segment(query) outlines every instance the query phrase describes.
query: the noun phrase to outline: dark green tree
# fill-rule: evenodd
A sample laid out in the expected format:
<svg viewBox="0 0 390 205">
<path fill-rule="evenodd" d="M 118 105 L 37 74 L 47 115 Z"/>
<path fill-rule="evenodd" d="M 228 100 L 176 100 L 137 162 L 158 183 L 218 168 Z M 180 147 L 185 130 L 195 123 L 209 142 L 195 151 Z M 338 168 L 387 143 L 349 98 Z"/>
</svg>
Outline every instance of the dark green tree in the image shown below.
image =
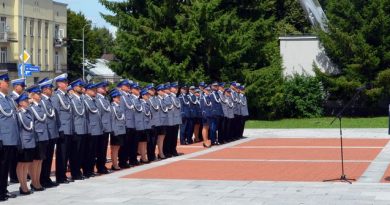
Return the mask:
<svg viewBox="0 0 390 205">
<path fill-rule="evenodd" d="M 282 70 L 278 46 L 278 36 L 284 32 L 293 33 L 302 33 L 309 30 L 303 11 L 300 7 L 298 0 L 251 0 L 247 1 L 237 0 L 150 0 L 117 2 L 106 0 L 100 0 L 100 3 L 113 13 L 113 15 L 102 14 L 104 19 L 118 28 L 113 52 L 117 59 L 112 65 L 113 69 L 120 75 L 142 81 L 149 82 L 162 82 L 176 80 L 187 83 L 212 80 L 227 81 L 237 80 L 248 85 L 248 93 L 252 110 L 258 110 L 257 115 L 265 118 L 279 116 L 283 114 L 278 112 L 278 106 L 283 106 L 283 97 L 280 97 L 280 92 L 283 83 Z M 271 111 L 276 113 L 268 115 Z M 267 92 L 258 91 L 263 90 Z"/>
<path fill-rule="evenodd" d="M 330 94 L 329 100 L 342 99 L 347 100 L 352 96 L 356 88 L 367 83 L 374 83 L 375 87 L 371 90 L 366 92 L 364 96 L 360 98 L 358 103 L 362 106 L 368 106 L 376 104 L 381 98 L 385 97 L 389 83 L 388 79 L 390 64 L 390 11 L 389 0 L 354 1 L 346 0 L 327 0 L 326 13 L 328 20 L 329 32 L 319 32 L 323 46 L 325 47 L 327 54 L 338 67 L 341 73 L 335 75 L 329 75 L 321 73 L 317 69 L 317 73 L 321 78 L 324 86 Z"/>
</svg>

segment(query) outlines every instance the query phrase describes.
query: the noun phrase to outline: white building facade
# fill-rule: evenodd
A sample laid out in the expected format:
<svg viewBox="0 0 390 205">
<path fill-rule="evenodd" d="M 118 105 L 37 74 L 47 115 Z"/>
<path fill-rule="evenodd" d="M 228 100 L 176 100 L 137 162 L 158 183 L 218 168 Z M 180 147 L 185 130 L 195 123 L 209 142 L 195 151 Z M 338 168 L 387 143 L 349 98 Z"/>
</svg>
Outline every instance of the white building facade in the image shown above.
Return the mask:
<svg viewBox="0 0 390 205">
<path fill-rule="evenodd" d="M 314 75 L 313 68 L 314 64 L 319 67 L 321 71 L 328 73 L 337 73 L 337 68 L 332 64 L 330 60 L 327 56 L 324 49 L 321 45 L 318 37 L 314 36 L 286 36 L 279 38 L 280 44 L 280 56 L 281 54 L 284 70 L 284 75 L 287 76 L 294 75 L 292 74 L 296 73 L 300 74 L 305 73 L 309 75 Z"/>
</svg>

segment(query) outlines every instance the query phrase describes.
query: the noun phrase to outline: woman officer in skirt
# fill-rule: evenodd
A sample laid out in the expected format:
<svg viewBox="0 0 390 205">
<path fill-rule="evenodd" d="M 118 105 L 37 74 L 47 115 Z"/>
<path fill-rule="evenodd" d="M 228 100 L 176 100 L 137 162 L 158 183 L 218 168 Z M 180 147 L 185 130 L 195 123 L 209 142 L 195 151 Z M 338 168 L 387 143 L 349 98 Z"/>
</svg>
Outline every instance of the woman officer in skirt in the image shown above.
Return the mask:
<svg viewBox="0 0 390 205">
<path fill-rule="evenodd" d="M 19 123 L 20 137 L 20 144 L 18 152 L 18 161 L 16 171 L 17 175 L 20 185 L 19 190 L 21 195 L 28 195 L 32 193 L 28 190 L 27 182 L 27 178 L 29 170 L 33 161 L 35 152 L 36 144 L 33 123 L 33 118 L 32 114 L 28 109 L 30 103 L 29 102 L 28 93 L 23 93 L 14 101 L 19 105 L 19 110 L 17 114 L 18 119 Z"/>
<path fill-rule="evenodd" d="M 46 117 L 47 118 L 46 114 L 41 105 L 41 95 L 40 97 L 41 89 L 37 84 L 26 89 L 26 91 L 30 93 L 30 97 L 32 102 L 29 108 L 33 116 L 34 120 L 34 132 L 35 130 L 37 144 L 34 157 L 34 161 L 33 161 L 30 175 L 32 180 L 31 187 L 32 191 L 43 191 L 44 189 L 40 182 L 40 178 L 42 163 L 46 158 L 46 153 L 49 140 L 48 126 Z"/>
<path fill-rule="evenodd" d="M 110 142 L 111 148 L 112 170 L 115 171 L 120 170 L 120 168 L 118 164 L 118 153 L 121 145 L 122 146 L 123 146 L 125 134 L 126 134 L 126 123 L 124 111 L 122 107 L 120 106 L 121 94 L 119 90 L 115 89 L 113 89 L 109 94 L 112 100 L 111 106 L 112 108 L 112 126 L 113 130 L 111 134 Z"/>
</svg>

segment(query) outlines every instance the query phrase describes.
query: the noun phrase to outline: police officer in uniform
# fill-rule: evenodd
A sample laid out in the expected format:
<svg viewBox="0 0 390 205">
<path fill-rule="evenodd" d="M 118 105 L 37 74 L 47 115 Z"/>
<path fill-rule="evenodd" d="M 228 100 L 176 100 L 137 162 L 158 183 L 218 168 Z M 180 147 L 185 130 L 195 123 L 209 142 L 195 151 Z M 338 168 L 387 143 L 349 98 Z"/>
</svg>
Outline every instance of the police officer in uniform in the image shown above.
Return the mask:
<svg viewBox="0 0 390 205">
<path fill-rule="evenodd" d="M 150 137 L 148 136 L 152 133 L 151 132 L 152 127 L 151 122 L 152 117 L 150 105 L 146 102 L 149 100 L 150 96 L 148 89 L 145 88 L 141 90 L 140 94 L 141 96 L 140 103 L 142 107 L 142 112 L 136 112 L 136 129 L 142 131 L 140 132 L 141 134 L 139 140 L 139 151 L 141 156 L 140 163 L 142 164 L 149 163 L 149 159 L 147 157 L 147 141 Z"/>
<path fill-rule="evenodd" d="M 70 148 L 70 142 L 72 138 L 73 132 L 73 124 L 72 109 L 70 99 L 67 93 L 68 83 L 67 74 L 65 73 L 54 78 L 54 82 L 57 84 L 57 89 L 51 98 L 52 104 L 54 108 L 56 113 L 57 121 L 59 128 L 59 137 L 57 141 L 56 148 L 56 182 L 59 183 L 66 184 L 75 181 L 67 178 L 66 174 Z"/>
<path fill-rule="evenodd" d="M 190 115 L 192 123 L 191 122 L 192 126 L 189 128 L 192 130 L 188 131 L 191 133 L 191 136 L 194 135 L 194 142 L 196 143 L 201 141 L 199 133 L 200 129 L 201 121 L 201 114 L 199 102 L 199 96 L 196 95 L 196 90 L 195 86 L 190 86 L 189 91 L 188 98 L 190 102 Z"/>
<path fill-rule="evenodd" d="M 159 152 L 158 155 L 158 159 L 162 160 L 166 158 L 165 154 L 166 150 L 164 147 L 165 145 L 165 139 L 167 135 L 168 123 L 168 118 L 170 107 L 173 106 L 170 100 L 169 101 L 169 96 L 164 92 L 165 88 L 165 84 L 161 84 L 156 87 L 157 94 L 158 92 L 157 98 L 159 105 L 160 110 L 159 114 L 160 118 L 160 126 L 157 127 L 158 136 L 157 140 L 157 144 Z"/>
<path fill-rule="evenodd" d="M 140 126 L 137 126 L 137 122 L 136 115 L 137 113 L 142 112 L 142 106 L 140 100 L 140 87 L 138 83 L 131 83 L 130 86 L 131 90 L 130 99 L 134 109 L 133 115 L 134 119 L 134 124 L 135 130 L 134 128 L 134 133 L 129 139 L 129 164 L 132 166 L 136 166 L 140 164 L 137 158 L 139 141 L 142 138 L 144 142 L 144 139 L 143 130 L 139 130 Z"/>
<path fill-rule="evenodd" d="M 205 87 L 204 90 L 204 92 L 200 99 L 200 106 L 202 113 L 202 123 L 203 127 L 202 128 L 203 146 L 206 148 L 210 148 L 212 144 L 211 141 L 210 139 L 209 141 L 209 130 L 211 122 L 212 117 L 213 119 L 212 109 L 211 92 L 211 88 L 209 87 Z"/>
<path fill-rule="evenodd" d="M 242 139 L 244 130 L 245 126 L 245 123 L 249 115 L 247 101 L 245 94 L 245 86 L 241 85 L 238 89 L 239 93 L 239 97 L 241 118 L 240 131 L 239 135 Z"/>
<path fill-rule="evenodd" d="M 135 131 L 134 108 L 130 95 L 130 83 L 133 83 L 128 80 L 123 80 L 117 84 L 117 88 L 120 90 L 121 96 L 120 104 L 121 108 L 125 111 L 126 127 L 126 135 L 124 138 L 123 146 L 120 147 L 119 152 L 119 164 L 120 168 L 129 168 L 130 166 L 128 162 L 129 162 L 130 145 L 129 144 L 130 138 L 134 136 Z"/>
<path fill-rule="evenodd" d="M 18 106 L 18 111 L 17 115 L 19 123 L 20 137 L 20 144 L 18 148 L 18 158 L 17 156 L 18 161 L 16 170 L 18 179 L 20 183 L 19 191 L 21 195 L 27 195 L 32 194 L 27 185 L 27 178 L 29 170 L 31 168 L 35 153 L 36 149 L 36 141 L 34 127 L 34 120 L 33 115 L 28 108 L 30 104 L 29 102 L 29 98 L 27 93 L 22 93 L 19 97 L 14 100 Z M 32 174 L 32 172 L 29 173 Z"/>
<path fill-rule="evenodd" d="M 84 86 L 86 90 L 84 101 L 86 109 L 87 122 L 88 128 L 88 134 L 82 144 L 84 145 L 84 154 L 85 158 L 82 166 L 84 176 L 87 178 L 96 176 L 94 172 L 94 166 L 96 163 L 96 143 L 97 139 L 103 135 L 103 129 L 101 117 L 98 107 L 97 107 L 95 98 L 96 96 L 96 84 L 90 83 Z"/>
<path fill-rule="evenodd" d="M 73 180 L 83 180 L 84 177 L 81 171 L 81 165 L 85 156 L 84 147 L 82 143 L 88 135 L 87 120 L 86 110 L 83 98 L 82 97 L 82 90 L 84 82 L 80 78 L 70 83 L 74 94 L 69 94 L 72 109 L 73 127 L 74 127 L 73 134 L 71 141 L 69 161 L 70 165 L 71 175 Z"/>
<path fill-rule="evenodd" d="M 181 108 L 182 123 L 180 126 L 180 144 L 183 145 L 193 144 L 192 137 L 192 129 L 191 127 L 193 126 L 191 118 L 191 106 L 187 92 L 187 86 L 185 85 L 183 86 L 182 86 L 180 90 L 180 94 L 178 98 L 180 100 Z"/>
<path fill-rule="evenodd" d="M 121 145 L 122 146 L 123 146 L 125 135 L 126 137 L 126 127 L 125 110 L 120 105 L 121 98 L 121 94 L 119 90 L 115 89 L 113 89 L 109 94 L 112 100 L 111 106 L 112 122 L 112 131 L 110 139 L 111 149 L 111 153 L 112 165 L 111 170 L 115 171 L 120 170 L 120 168 L 118 164 L 118 153 Z"/>
<path fill-rule="evenodd" d="M 212 104 L 211 113 L 212 111 L 212 116 L 210 122 L 210 133 L 209 133 L 212 145 L 218 145 L 220 144 L 218 138 L 217 133 L 220 121 L 222 120 L 220 120 L 223 115 L 222 107 L 220 97 L 218 93 L 218 89 L 219 85 L 218 82 L 214 82 L 211 87 L 212 89 L 210 96 L 210 97 Z"/>
<path fill-rule="evenodd" d="M 107 96 L 107 89 L 108 83 L 106 82 L 101 82 L 97 84 L 96 85 L 97 92 L 96 97 L 96 104 L 98 108 L 101 115 L 101 117 L 103 128 L 103 135 L 102 135 L 97 138 L 97 150 L 96 154 L 97 158 L 96 163 L 97 173 L 102 174 L 106 174 L 110 173 L 105 165 L 107 160 L 107 150 L 109 138 L 110 133 L 112 132 L 111 117 L 111 110 L 110 103 L 106 96 Z"/>
<path fill-rule="evenodd" d="M 224 115 L 223 125 L 222 132 L 224 136 L 224 140 L 225 142 L 229 142 L 233 140 L 234 136 L 232 122 L 233 124 L 234 116 L 234 103 L 232 99 L 231 92 L 232 92 L 230 88 L 227 88 L 223 90 L 225 91 L 221 97 L 222 106 Z"/>
<path fill-rule="evenodd" d="M 160 108 L 158 99 L 156 95 L 156 91 L 153 84 L 150 84 L 145 87 L 150 96 L 148 100 L 146 101 L 148 104 L 150 108 L 151 114 L 151 118 L 150 122 L 151 126 L 151 130 L 149 136 L 147 144 L 147 156 L 149 161 L 155 161 L 156 159 L 156 153 L 155 155 L 156 149 L 157 141 L 159 133 L 159 130 L 161 126 L 160 119 Z"/>
<path fill-rule="evenodd" d="M 170 105 L 169 107 L 168 105 L 167 126 L 167 130 L 166 135 L 164 141 L 164 148 L 163 146 L 164 151 L 164 155 L 169 158 L 170 157 L 175 156 L 173 155 L 172 146 L 174 140 L 175 142 L 175 130 L 176 130 L 175 126 L 176 126 L 174 118 L 175 118 L 175 109 L 173 103 L 173 99 L 171 95 L 171 91 L 170 90 L 171 85 L 168 81 L 168 83 L 166 83 L 164 87 L 164 91 L 166 95 L 164 98 L 165 103 Z M 177 139 L 176 142 L 177 144 Z"/>
<path fill-rule="evenodd" d="M 34 130 L 36 138 L 36 147 L 35 151 L 32 165 L 29 173 L 32 180 L 30 186 L 33 191 L 43 191 L 45 188 L 41 185 L 40 180 L 41 171 L 43 159 L 45 161 L 47 148 L 49 141 L 49 137 L 47 119 L 46 113 L 41 104 L 41 95 L 40 97 L 41 91 L 39 85 L 34 85 L 26 89 L 29 94 L 31 101 L 31 106 L 27 109 L 29 109 L 33 117 Z"/>
<path fill-rule="evenodd" d="M 0 148 L 0 201 L 5 201 L 9 198 L 15 198 L 17 195 L 9 193 L 7 189 L 8 181 L 8 174 L 10 167 L 10 162 L 16 160 L 15 158 L 18 144 L 20 143 L 18 125 L 15 107 L 12 100 L 7 95 L 9 87 L 9 78 L 8 74 L 0 75 Z"/>
<path fill-rule="evenodd" d="M 12 100 L 13 104 L 15 106 L 15 110 L 18 106 L 17 103 L 15 101 L 24 91 L 26 84 L 25 85 L 25 80 L 24 78 L 21 78 L 13 80 L 11 82 L 13 89 L 9 94 L 9 96 Z M 17 160 L 14 160 L 11 162 L 9 174 L 11 184 L 12 183 L 18 183 L 18 178 L 17 180 L 16 172 Z"/>
<path fill-rule="evenodd" d="M 226 135 L 229 133 L 225 133 L 225 129 L 224 129 L 226 122 L 226 118 L 227 114 L 225 109 L 224 106 L 225 94 L 224 96 L 225 87 L 224 89 L 225 84 L 224 82 L 220 82 L 219 84 L 218 82 L 218 86 L 216 89 L 216 96 L 217 94 L 220 100 L 221 110 L 221 115 L 219 119 L 218 126 L 218 142 L 221 144 L 225 143 L 227 138 Z"/>
<path fill-rule="evenodd" d="M 234 118 L 232 123 L 235 125 L 232 131 L 233 135 L 233 139 L 236 140 L 240 138 L 240 128 L 241 120 L 240 122 L 241 116 L 241 112 L 239 98 L 239 94 L 237 91 L 237 86 L 241 85 L 240 84 L 236 82 L 232 82 L 230 87 L 231 89 L 231 94 L 234 105 Z"/>
<path fill-rule="evenodd" d="M 52 181 L 50 177 L 54 151 L 55 144 L 59 136 L 58 129 L 57 121 L 54 108 L 51 102 L 50 98 L 53 93 L 53 79 L 44 78 L 43 80 L 39 81 L 39 85 L 41 89 L 41 101 L 42 109 L 45 111 L 47 119 L 48 131 L 49 135 L 49 139 L 46 151 L 46 156 L 42 163 L 42 169 L 40 179 L 41 185 L 45 188 L 49 188 L 58 186 L 58 183 Z"/>
<path fill-rule="evenodd" d="M 171 148 L 170 148 L 172 156 L 179 156 L 179 153 L 177 152 L 177 148 L 179 129 L 180 125 L 182 124 L 181 107 L 180 101 L 177 96 L 178 94 L 178 86 L 179 86 L 178 82 L 173 82 L 175 83 L 171 83 L 170 88 L 170 96 L 172 100 L 173 106 L 172 113 L 173 111 L 173 120 L 174 124 L 172 132 L 173 132 L 172 135 Z"/>
</svg>

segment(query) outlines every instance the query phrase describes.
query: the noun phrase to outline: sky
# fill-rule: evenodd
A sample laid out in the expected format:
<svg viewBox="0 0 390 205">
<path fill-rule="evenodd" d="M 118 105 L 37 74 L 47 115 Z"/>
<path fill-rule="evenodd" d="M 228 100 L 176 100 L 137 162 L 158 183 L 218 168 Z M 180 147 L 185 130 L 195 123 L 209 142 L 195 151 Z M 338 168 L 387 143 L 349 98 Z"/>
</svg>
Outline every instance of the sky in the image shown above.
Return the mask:
<svg viewBox="0 0 390 205">
<path fill-rule="evenodd" d="M 105 21 L 100 15 L 100 13 L 110 14 L 110 12 L 97 1 L 99 0 L 55 0 L 55 1 L 64 3 L 68 4 L 68 8 L 72 10 L 77 12 L 81 11 L 86 17 L 94 23 L 94 26 L 101 27 L 105 27 L 107 28 L 111 31 L 114 35 L 117 29 L 113 26 L 106 22 Z M 123 1 L 121 0 L 110 0 L 113 1 Z"/>
</svg>

